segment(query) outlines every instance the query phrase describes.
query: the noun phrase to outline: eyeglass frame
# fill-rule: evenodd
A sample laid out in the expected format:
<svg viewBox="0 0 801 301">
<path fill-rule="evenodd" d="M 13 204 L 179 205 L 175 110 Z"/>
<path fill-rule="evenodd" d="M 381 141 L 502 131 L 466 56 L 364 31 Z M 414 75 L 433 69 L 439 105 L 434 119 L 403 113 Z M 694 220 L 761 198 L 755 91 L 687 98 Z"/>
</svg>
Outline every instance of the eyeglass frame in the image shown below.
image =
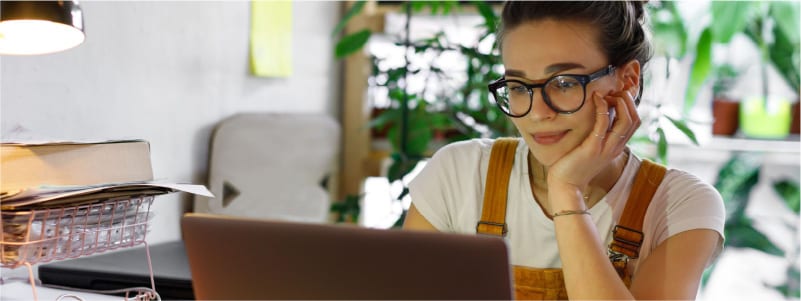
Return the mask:
<svg viewBox="0 0 801 301">
<path fill-rule="evenodd" d="M 535 88 L 539 88 L 542 96 L 543 100 L 550 109 L 560 114 L 572 114 L 580 110 L 584 105 L 586 101 L 586 87 L 589 83 L 605 76 L 611 74 L 615 71 L 616 67 L 612 65 L 610 65 L 590 74 L 560 74 L 552 76 L 542 83 L 538 84 L 528 84 L 520 80 L 514 79 L 508 79 L 504 76 L 488 85 L 489 92 L 492 94 L 499 109 L 508 116 L 515 118 L 519 118 L 528 114 L 531 110 L 533 106 L 533 96 Z M 556 78 L 565 76 L 574 78 L 582 85 L 583 93 L 583 98 L 581 103 L 576 109 L 567 111 L 555 108 L 547 94 L 543 88 Z M 525 113 L 517 115 L 513 114 L 510 109 L 508 113 L 504 109 L 498 99 L 497 90 L 510 82 L 517 83 L 525 87 L 528 91 L 530 101 L 529 106 Z"/>
</svg>

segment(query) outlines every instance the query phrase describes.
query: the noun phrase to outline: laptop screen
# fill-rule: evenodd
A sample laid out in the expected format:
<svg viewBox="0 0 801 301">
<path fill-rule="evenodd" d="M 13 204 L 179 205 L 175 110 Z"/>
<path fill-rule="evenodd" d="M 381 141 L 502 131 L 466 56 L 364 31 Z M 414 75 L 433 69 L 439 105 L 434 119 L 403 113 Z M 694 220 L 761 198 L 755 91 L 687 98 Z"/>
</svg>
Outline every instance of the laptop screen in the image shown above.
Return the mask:
<svg viewBox="0 0 801 301">
<path fill-rule="evenodd" d="M 362 299 L 451 300 L 477 299 L 508 300 L 512 298 L 511 275 L 506 244 L 502 239 L 469 235 L 409 231 L 368 229 L 350 226 L 282 222 L 188 213 L 182 219 L 182 231 L 193 280 L 195 296 L 199 299 L 344 299 L 355 300 Z"/>
</svg>

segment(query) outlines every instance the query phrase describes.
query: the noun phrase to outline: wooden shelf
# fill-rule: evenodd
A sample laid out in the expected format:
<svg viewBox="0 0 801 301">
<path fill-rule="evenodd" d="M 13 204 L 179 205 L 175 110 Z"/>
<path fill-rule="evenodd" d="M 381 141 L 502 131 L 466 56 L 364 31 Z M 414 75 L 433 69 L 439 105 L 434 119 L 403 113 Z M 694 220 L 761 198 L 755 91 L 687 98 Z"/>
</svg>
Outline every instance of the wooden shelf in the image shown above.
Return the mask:
<svg viewBox="0 0 801 301">
<path fill-rule="evenodd" d="M 774 153 L 786 153 L 799 154 L 801 151 L 801 143 L 797 134 L 786 139 L 778 140 L 743 138 L 734 138 L 715 136 L 708 142 L 701 145 L 700 148 L 712 150 L 733 151 L 759 152 Z"/>
<path fill-rule="evenodd" d="M 732 138 L 715 136 L 698 146 L 690 144 L 671 144 L 669 150 L 669 162 L 682 161 L 694 161 L 723 162 L 729 158 L 736 152 L 747 152 L 759 154 L 762 158 L 763 163 L 769 165 L 776 165 L 801 166 L 801 144 L 797 135 L 780 140 L 758 139 L 735 137 Z"/>
</svg>

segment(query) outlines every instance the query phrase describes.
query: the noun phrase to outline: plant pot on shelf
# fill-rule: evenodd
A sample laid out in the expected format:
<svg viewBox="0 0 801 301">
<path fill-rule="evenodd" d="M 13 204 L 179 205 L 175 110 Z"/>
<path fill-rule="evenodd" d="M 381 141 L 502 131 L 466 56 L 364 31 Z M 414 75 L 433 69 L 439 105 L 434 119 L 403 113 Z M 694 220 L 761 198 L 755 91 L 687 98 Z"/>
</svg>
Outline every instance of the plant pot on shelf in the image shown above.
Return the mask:
<svg viewBox="0 0 801 301">
<path fill-rule="evenodd" d="M 712 104 L 712 112 L 714 121 L 712 127 L 712 134 L 714 135 L 729 136 L 734 135 L 739 127 L 739 120 L 740 102 L 724 98 L 714 98 Z"/>
<path fill-rule="evenodd" d="M 791 115 L 791 103 L 785 99 L 775 98 L 765 102 L 763 97 L 751 97 L 741 104 L 740 111 L 740 116 L 741 130 L 745 136 L 753 138 L 782 139 L 787 137 L 790 131 Z"/>
<path fill-rule="evenodd" d="M 798 134 L 801 130 L 801 125 L 799 122 L 799 114 L 801 109 L 799 105 L 801 102 L 801 100 L 797 99 L 795 103 L 792 105 L 791 122 L 790 133 L 794 134 Z"/>
</svg>

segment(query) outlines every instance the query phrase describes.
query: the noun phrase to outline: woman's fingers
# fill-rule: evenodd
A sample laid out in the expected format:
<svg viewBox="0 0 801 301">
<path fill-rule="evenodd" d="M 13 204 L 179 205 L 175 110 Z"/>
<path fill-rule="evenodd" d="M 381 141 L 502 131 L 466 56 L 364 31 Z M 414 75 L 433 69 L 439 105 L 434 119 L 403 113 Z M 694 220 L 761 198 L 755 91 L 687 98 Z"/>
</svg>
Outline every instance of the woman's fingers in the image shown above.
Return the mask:
<svg viewBox="0 0 801 301">
<path fill-rule="evenodd" d="M 592 136 L 598 139 L 599 142 L 603 143 L 604 142 L 607 134 L 607 130 L 610 126 L 611 118 L 610 114 L 609 105 L 597 91 L 593 93 L 593 100 L 595 104 L 596 112 L 596 121 L 594 125 L 593 130 Z"/>
<path fill-rule="evenodd" d="M 633 103 L 633 96 L 629 93 L 628 89 L 624 89 L 624 90 L 615 94 L 606 96 L 605 99 L 611 106 L 613 106 L 616 113 L 616 117 L 612 125 L 609 129 L 608 135 L 611 139 L 605 144 L 604 150 L 614 156 L 623 150 L 628 140 L 634 132 L 635 126 L 635 121 L 631 113 L 629 103 Z M 636 115 L 636 110 L 634 114 Z"/>
</svg>

